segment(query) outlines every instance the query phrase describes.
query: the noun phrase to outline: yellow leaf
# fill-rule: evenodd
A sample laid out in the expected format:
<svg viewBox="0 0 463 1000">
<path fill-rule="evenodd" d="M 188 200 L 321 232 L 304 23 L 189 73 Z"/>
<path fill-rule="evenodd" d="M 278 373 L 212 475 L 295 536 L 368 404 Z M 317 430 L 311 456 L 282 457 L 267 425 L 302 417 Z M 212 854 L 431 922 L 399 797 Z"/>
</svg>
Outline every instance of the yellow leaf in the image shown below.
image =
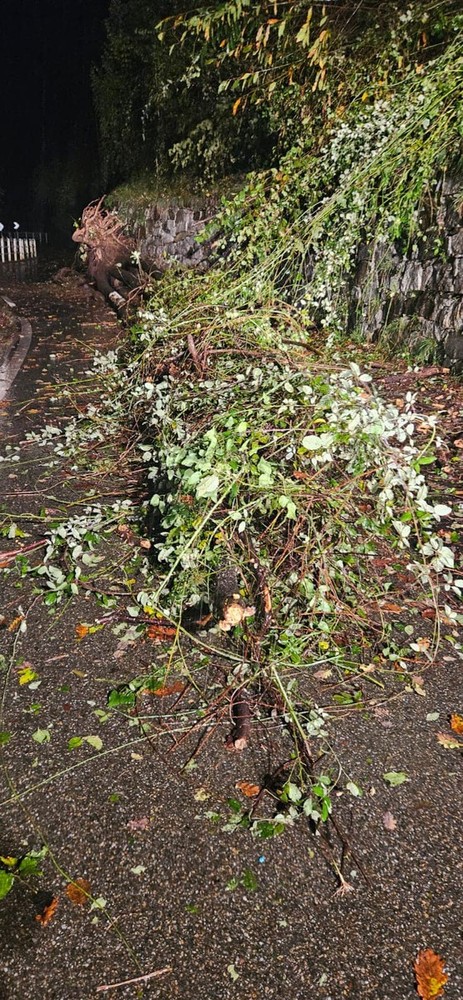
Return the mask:
<svg viewBox="0 0 463 1000">
<path fill-rule="evenodd" d="M 240 105 L 242 102 L 242 98 L 240 97 L 235 100 L 235 101 L 232 108 L 232 113 L 235 117 L 237 113 Z"/>
<path fill-rule="evenodd" d="M 19 685 L 22 686 L 28 684 L 33 680 L 37 679 L 38 675 L 32 667 L 30 663 L 25 663 L 23 667 L 18 670 L 18 675 Z"/>
<path fill-rule="evenodd" d="M 194 795 L 195 800 L 200 802 L 205 801 L 210 798 L 210 794 L 205 788 L 201 787 L 197 789 Z"/>
</svg>

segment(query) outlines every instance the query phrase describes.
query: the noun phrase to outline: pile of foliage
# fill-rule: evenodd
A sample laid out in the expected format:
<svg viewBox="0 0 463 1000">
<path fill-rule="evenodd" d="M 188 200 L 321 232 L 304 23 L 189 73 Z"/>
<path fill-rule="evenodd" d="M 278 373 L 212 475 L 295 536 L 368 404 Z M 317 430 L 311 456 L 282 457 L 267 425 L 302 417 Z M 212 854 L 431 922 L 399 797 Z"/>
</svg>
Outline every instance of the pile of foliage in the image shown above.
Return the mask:
<svg viewBox="0 0 463 1000">
<path fill-rule="evenodd" d="M 384 623 L 381 607 L 405 583 L 458 623 L 463 581 L 453 574 L 454 556 L 439 525 L 452 508 L 429 495 L 424 476 L 439 436 L 434 421 L 423 415 L 413 394 L 395 404 L 384 401 L 343 340 L 348 324 L 348 291 L 359 243 L 385 248 L 392 239 L 406 245 L 422 239 L 424 205 L 432 214 L 439 174 L 454 158 L 463 130 L 461 105 L 463 17 L 452 2 L 371 5 L 368 1 L 319 4 L 239 0 L 176 16 L 151 32 L 150 15 L 162 16 L 161 4 L 130 4 L 132 35 L 122 0 L 112 0 L 106 61 L 95 85 L 103 107 L 107 88 L 114 85 L 121 122 L 106 151 L 123 171 L 122 146 L 138 168 L 138 129 L 143 127 L 143 148 L 208 173 L 196 130 L 203 127 L 203 105 L 197 100 L 192 132 L 189 105 L 198 86 L 206 102 L 220 85 L 219 119 L 228 123 L 222 134 L 214 117 L 212 130 L 226 160 L 238 136 L 247 136 L 255 120 L 271 144 L 270 166 L 250 175 L 237 196 L 223 205 L 218 222 L 217 259 L 205 275 L 170 269 L 152 291 L 122 351 L 95 359 L 106 388 L 98 408 L 94 403 L 63 429 L 48 427 L 39 441 L 80 462 L 85 451 L 124 435 L 145 464 L 150 497 L 140 512 L 123 500 L 106 512 L 96 505 L 53 530 L 39 571 L 50 605 L 79 590 L 106 524 L 139 518 L 152 543 L 140 592 L 131 595 L 130 618 L 144 629 L 147 619 L 173 625 L 177 650 L 191 618 L 210 631 L 198 644 L 230 664 L 228 691 L 250 691 L 280 714 L 292 735 L 299 784 L 287 782 L 287 805 L 316 819 L 328 817 L 330 776 L 314 769 L 308 738 L 325 738 L 325 714 L 313 704 L 309 679 L 315 666 L 332 672 L 339 685 L 355 675 L 358 687 L 340 692 L 341 703 L 364 704 L 364 685 L 411 679 L 408 660 L 417 651 L 407 636 L 401 643 Z M 231 568 L 236 582 L 233 597 L 244 612 L 232 623 L 217 612 L 215 593 L 220 572 Z M 116 89 L 137 51 L 137 31 L 147 48 L 134 92 L 141 118 L 134 113 L 130 88 Z M 172 74 L 161 100 L 147 69 L 159 58 Z M 171 127 L 173 92 L 180 100 L 177 131 L 149 133 L 148 126 Z M 158 34 L 174 37 L 168 57 Z"/>
</svg>

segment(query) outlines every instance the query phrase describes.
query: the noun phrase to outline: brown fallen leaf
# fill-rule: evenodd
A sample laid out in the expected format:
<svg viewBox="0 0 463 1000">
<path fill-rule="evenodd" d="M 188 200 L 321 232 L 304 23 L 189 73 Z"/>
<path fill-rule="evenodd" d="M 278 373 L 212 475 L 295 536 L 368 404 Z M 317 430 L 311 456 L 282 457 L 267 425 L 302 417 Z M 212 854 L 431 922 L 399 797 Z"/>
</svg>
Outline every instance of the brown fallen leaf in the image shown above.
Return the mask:
<svg viewBox="0 0 463 1000">
<path fill-rule="evenodd" d="M 390 831 L 394 831 L 397 827 L 397 822 L 391 812 L 387 811 L 382 818 L 383 824 L 386 829 Z"/>
<path fill-rule="evenodd" d="M 35 920 L 38 922 L 44 927 L 52 920 L 56 912 L 58 905 L 58 898 L 53 896 L 49 893 L 44 892 L 36 894 L 36 901 L 40 908 L 39 912 L 36 913 Z M 43 899 L 42 897 L 47 897 Z"/>
<path fill-rule="evenodd" d="M 431 949 L 427 949 L 419 952 L 415 961 L 414 967 L 417 983 L 417 991 L 422 1000 L 432 1000 L 443 995 L 444 986 L 448 979 L 448 975 L 444 971 L 444 960 Z"/>
<path fill-rule="evenodd" d="M 77 638 L 80 639 L 88 635 L 89 630 L 89 626 L 84 624 L 78 624 L 75 628 L 75 633 Z"/>
<path fill-rule="evenodd" d="M 391 602 L 384 602 L 379 605 L 381 610 L 387 613 L 399 613 L 403 610 L 400 606 L 395 603 Z"/>
<path fill-rule="evenodd" d="M 444 748 L 449 749 L 463 749 L 463 742 L 459 741 L 453 736 L 449 734 L 438 732 L 436 735 L 437 740 Z"/>
<path fill-rule="evenodd" d="M 263 598 L 263 602 L 264 610 L 265 614 L 269 614 L 272 610 L 272 602 L 270 592 L 268 586 L 264 585 L 262 594 Z"/>
<path fill-rule="evenodd" d="M 450 370 L 447 368 L 434 365 L 422 368 L 416 374 L 418 378 L 427 378 L 432 377 L 439 374 L 447 374 Z"/>
<path fill-rule="evenodd" d="M 411 681 L 412 679 L 412 688 L 415 693 L 424 697 L 427 696 L 423 686 L 424 682 L 423 678 L 417 675 L 413 675 Z"/>
<path fill-rule="evenodd" d="M 182 693 L 185 687 L 185 683 L 181 681 L 176 681 L 168 685 L 154 689 L 146 689 L 147 693 L 154 695 L 157 697 L 162 697 L 170 695 L 176 693 Z"/>
<path fill-rule="evenodd" d="M 452 713 L 450 720 L 450 725 L 452 730 L 459 735 L 463 735 L 463 716 L 459 715 L 460 714 Z"/>
<path fill-rule="evenodd" d="M 416 648 L 417 652 L 423 652 L 428 650 L 431 644 L 430 638 L 425 637 L 418 637 L 416 642 L 412 644 L 412 648 Z"/>
<path fill-rule="evenodd" d="M 25 616 L 21 614 L 12 620 L 8 627 L 8 632 L 13 632 L 17 630 L 17 629 L 24 619 Z"/>
<path fill-rule="evenodd" d="M 145 816 L 138 819 L 134 819 L 127 822 L 127 827 L 130 831 L 135 832 L 145 831 L 149 829 L 150 823 L 150 817 Z"/>
<path fill-rule="evenodd" d="M 434 621 L 436 617 L 436 609 L 434 608 L 427 608 L 421 611 L 421 617 L 425 619 L 432 620 Z"/>
<path fill-rule="evenodd" d="M 167 639 L 174 638 L 178 630 L 173 626 L 168 625 L 161 623 L 156 623 L 148 627 L 147 632 L 147 636 L 151 639 L 156 642 L 166 641 Z"/>
<path fill-rule="evenodd" d="M 246 781 L 240 781 L 235 784 L 236 788 L 240 790 L 245 797 L 250 798 L 254 797 L 258 795 L 261 789 L 259 785 L 253 784 Z"/>
<path fill-rule="evenodd" d="M 89 881 L 84 878 L 77 878 L 73 882 L 69 883 L 66 889 L 66 894 L 73 903 L 77 905 L 84 905 L 87 901 L 91 892 L 91 887 Z"/>
</svg>

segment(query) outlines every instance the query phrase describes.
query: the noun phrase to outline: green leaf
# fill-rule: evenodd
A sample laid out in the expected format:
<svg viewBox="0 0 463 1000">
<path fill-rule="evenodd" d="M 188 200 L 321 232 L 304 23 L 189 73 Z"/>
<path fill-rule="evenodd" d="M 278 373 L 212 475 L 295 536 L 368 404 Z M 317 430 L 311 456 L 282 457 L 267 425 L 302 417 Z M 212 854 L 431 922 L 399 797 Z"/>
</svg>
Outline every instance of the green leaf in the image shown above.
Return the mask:
<svg viewBox="0 0 463 1000">
<path fill-rule="evenodd" d="M 47 729 L 38 729 L 32 734 L 32 738 L 36 743 L 42 744 L 49 743 L 51 739 L 51 732 Z"/>
<path fill-rule="evenodd" d="M 346 782 L 346 790 L 350 792 L 354 797 L 362 797 L 363 793 L 362 789 L 352 781 Z"/>
<path fill-rule="evenodd" d="M 220 484 L 219 477 L 215 474 L 211 474 L 201 479 L 196 488 L 196 494 L 197 498 L 208 498 L 214 496 L 216 493 Z"/>
<path fill-rule="evenodd" d="M 284 791 L 285 791 L 290 802 L 297 803 L 302 799 L 302 794 L 300 788 L 295 784 L 291 782 L 287 782 L 284 787 Z"/>
<path fill-rule="evenodd" d="M 14 881 L 14 876 L 10 873 L 0 870 L 0 899 L 4 898 L 12 888 Z"/>
<path fill-rule="evenodd" d="M 99 736 L 95 735 L 89 735 L 82 738 L 88 743 L 88 744 L 98 751 L 102 749 L 103 745 L 103 742 Z"/>
<path fill-rule="evenodd" d="M 407 776 L 405 772 L 389 771 L 391 772 L 384 773 L 383 776 L 384 780 L 392 787 L 398 786 L 410 780 Z"/>
<path fill-rule="evenodd" d="M 320 437 L 316 435 L 306 435 L 303 439 L 301 443 L 303 448 L 310 451 L 313 450 L 319 450 L 322 446 L 322 442 Z"/>
<path fill-rule="evenodd" d="M 82 745 L 83 740 L 81 736 L 77 736 L 72 738 L 68 741 L 68 749 L 71 750 L 78 748 Z"/>
<path fill-rule="evenodd" d="M 258 880 L 254 873 L 250 870 L 245 870 L 241 878 L 241 883 L 243 887 L 251 891 L 255 891 L 258 887 Z"/>
<path fill-rule="evenodd" d="M 114 689 L 109 693 L 108 700 L 108 707 L 112 708 L 123 707 L 125 706 L 130 707 L 134 706 L 136 701 L 136 696 L 135 692 L 126 687 L 119 689 Z"/>
<path fill-rule="evenodd" d="M 0 731 L 0 746 L 6 744 L 10 741 L 12 733 L 6 731 L 2 731 L 1 733 Z"/>
<path fill-rule="evenodd" d="M 25 876 L 34 875 L 41 875 L 42 873 L 39 869 L 41 858 L 34 857 L 29 854 L 22 859 L 19 868 L 20 874 Z"/>
<path fill-rule="evenodd" d="M 242 811 L 242 804 L 237 800 L 233 798 L 228 798 L 227 803 L 232 812 L 239 815 Z"/>
</svg>

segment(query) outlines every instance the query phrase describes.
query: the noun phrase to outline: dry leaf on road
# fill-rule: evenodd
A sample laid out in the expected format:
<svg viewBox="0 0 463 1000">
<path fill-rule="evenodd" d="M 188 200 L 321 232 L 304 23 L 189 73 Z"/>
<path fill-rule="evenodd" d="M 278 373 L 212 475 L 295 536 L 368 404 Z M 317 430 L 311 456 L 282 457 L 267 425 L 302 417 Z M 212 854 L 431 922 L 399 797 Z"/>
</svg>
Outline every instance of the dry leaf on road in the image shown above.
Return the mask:
<svg viewBox="0 0 463 1000">
<path fill-rule="evenodd" d="M 459 741 L 453 736 L 449 734 L 439 732 L 435 734 L 438 741 L 444 748 L 449 749 L 463 749 L 463 742 Z"/>
<path fill-rule="evenodd" d="M 397 604 L 392 602 L 380 602 L 379 605 L 381 611 L 388 613 L 402 613 L 403 608 Z"/>
<path fill-rule="evenodd" d="M 450 720 L 450 725 L 452 730 L 459 735 L 463 735 L 463 717 L 458 714 L 452 713 Z"/>
<path fill-rule="evenodd" d="M 78 878 L 73 882 L 69 883 L 66 889 L 66 894 L 73 903 L 77 905 L 83 905 L 86 903 L 91 892 L 91 887 L 89 881 L 84 878 Z"/>
<path fill-rule="evenodd" d="M 414 968 L 417 981 L 417 987 L 418 995 L 424 1000 L 432 1000 L 443 995 L 444 986 L 448 979 L 448 975 L 444 971 L 444 960 L 431 949 L 427 949 L 419 952 L 414 964 Z"/>
<path fill-rule="evenodd" d="M 161 623 L 157 623 L 149 626 L 147 630 L 147 636 L 154 641 L 157 642 L 165 641 L 175 637 L 177 633 L 177 629 L 175 627 Z"/>
<path fill-rule="evenodd" d="M 241 791 L 243 795 L 249 798 L 256 796 L 261 790 L 259 785 L 254 784 L 244 781 L 240 781 L 235 784 L 235 787 Z"/>
<path fill-rule="evenodd" d="M 393 815 L 389 810 L 382 817 L 384 827 L 390 831 L 394 831 L 397 826 L 397 822 Z"/>
</svg>

